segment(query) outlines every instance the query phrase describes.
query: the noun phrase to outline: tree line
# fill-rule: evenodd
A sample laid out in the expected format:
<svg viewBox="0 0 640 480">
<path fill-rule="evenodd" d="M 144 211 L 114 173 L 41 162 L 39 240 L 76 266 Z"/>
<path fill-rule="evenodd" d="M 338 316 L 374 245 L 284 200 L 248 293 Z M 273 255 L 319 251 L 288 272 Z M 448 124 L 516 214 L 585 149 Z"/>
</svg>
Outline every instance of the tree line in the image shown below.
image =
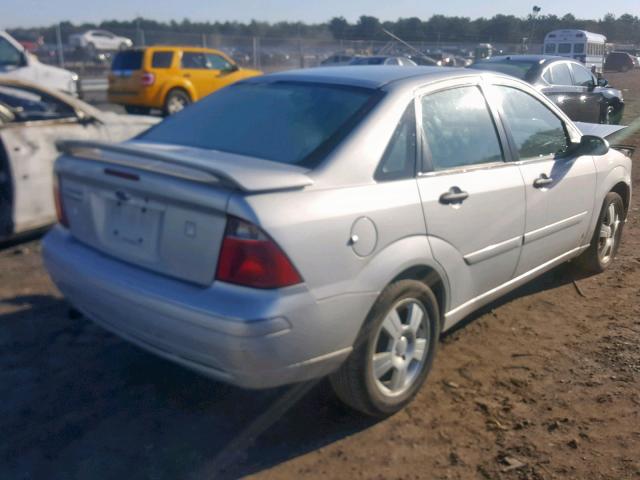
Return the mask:
<svg viewBox="0 0 640 480">
<path fill-rule="evenodd" d="M 70 22 L 59 23 L 62 36 L 65 40 L 70 34 L 92 29 L 103 29 L 117 32 L 143 30 L 170 33 L 244 36 L 310 38 L 322 38 L 340 40 L 388 40 L 383 28 L 407 41 L 442 42 L 484 42 L 521 43 L 526 36 L 533 43 L 541 43 L 546 33 L 555 29 L 577 28 L 604 34 L 610 42 L 640 44 L 640 17 L 628 14 L 617 17 L 610 13 L 597 20 L 579 19 L 570 13 L 560 17 L 553 15 L 519 17 L 499 14 L 489 18 L 471 19 L 467 17 L 436 15 L 424 20 L 417 17 L 401 18 L 395 21 L 381 21 L 376 17 L 364 15 L 352 23 L 341 17 L 335 17 L 325 23 L 309 24 L 301 22 L 279 22 L 273 23 L 253 21 L 247 23 L 235 22 L 198 22 L 189 20 L 162 22 L 141 18 L 130 20 L 108 20 L 96 24 L 92 23 L 74 24 Z M 56 42 L 56 25 L 38 28 L 17 28 L 9 31 L 18 40 L 36 40 L 41 37 L 47 44 Z"/>
</svg>

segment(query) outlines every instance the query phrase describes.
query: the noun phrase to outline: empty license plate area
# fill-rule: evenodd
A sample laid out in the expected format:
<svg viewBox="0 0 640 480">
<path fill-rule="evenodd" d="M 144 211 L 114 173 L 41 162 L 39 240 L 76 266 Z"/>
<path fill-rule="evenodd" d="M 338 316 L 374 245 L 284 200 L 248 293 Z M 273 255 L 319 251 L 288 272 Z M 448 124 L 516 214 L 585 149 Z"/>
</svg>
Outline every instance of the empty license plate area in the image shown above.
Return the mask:
<svg viewBox="0 0 640 480">
<path fill-rule="evenodd" d="M 158 246 L 164 211 L 164 206 L 145 197 L 138 197 L 131 194 L 118 191 L 103 198 L 106 213 L 103 234 L 103 239 L 107 247 L 147 261 L 157 261 Z"/>
</svg>

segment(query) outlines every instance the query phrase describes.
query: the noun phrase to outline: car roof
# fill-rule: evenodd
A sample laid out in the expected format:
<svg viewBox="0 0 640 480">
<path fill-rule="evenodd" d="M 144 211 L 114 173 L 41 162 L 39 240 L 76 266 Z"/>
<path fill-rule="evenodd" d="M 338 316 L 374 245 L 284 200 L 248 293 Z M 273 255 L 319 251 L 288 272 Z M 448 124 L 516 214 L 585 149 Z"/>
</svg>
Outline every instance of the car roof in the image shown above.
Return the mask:
<svg viewBox="0 0 640 480">
<path fill-rule="evenodd" d="M 221 55 L 226 56 L 226 54 L 220 50 L 209 48 L 185 45 L 154 45 L 150 46 L 146 46 L 132 47 L 121 50 L 122 51 L 185 51 L 198 52 L 213 53 Z"/>
<path fill-rule="evenodd" d="M 425 83 L 463 76 L 478 76 L 478 71 L 453 68 L 422 66 L 369 66 L 351 65 L 349 66 L 327 67 L 320 67 L 309 69 L 302 69 L 270 74 L 258 77 L 253 77 L 244 81 L 252 83 L 268 83 L 282 81 L 297 81 L 330 84 L 378 89 L 393 83 L 398 85 L 418 82 Z"/>
<path fill-rule="evenodd" d="M 482 62 L 488 62 L 486 63 L 505 61 L 525 62 L 538 63 L 549 63 L 559 61 L 573 61 L 573 59 L 565 57 L 560 56 L 548 55 L 538 55 L 532 54 L 526 55 L 520 54 L 522 55 L 506 55 L 494 56 L 487 59 L 483 59 Z"/>
</svg>

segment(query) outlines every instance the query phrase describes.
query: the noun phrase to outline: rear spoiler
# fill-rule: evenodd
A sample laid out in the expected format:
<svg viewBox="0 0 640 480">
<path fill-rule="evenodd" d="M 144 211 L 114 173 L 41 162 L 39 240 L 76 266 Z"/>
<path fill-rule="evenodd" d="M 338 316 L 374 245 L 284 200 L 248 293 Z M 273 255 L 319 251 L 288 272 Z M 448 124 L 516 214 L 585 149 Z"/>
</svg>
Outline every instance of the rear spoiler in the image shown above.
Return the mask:
<svg viewBox="0 0 640 480">
<path fill-rule="evenodd" d="M 177 146 L 143 143 L 110 144 L 96 141 L 78 140 L 63 140 L 55 142 L 59 152 L 77 158 L 113 164 L 186 179 L 202 183 L 223 184 L 248 192 L 252 192 L 302 188 L 313 184 L 313 180 L 306 174 L 308 170 L 298 166 L 218 151 L 213 151 Z"/>
</svg>

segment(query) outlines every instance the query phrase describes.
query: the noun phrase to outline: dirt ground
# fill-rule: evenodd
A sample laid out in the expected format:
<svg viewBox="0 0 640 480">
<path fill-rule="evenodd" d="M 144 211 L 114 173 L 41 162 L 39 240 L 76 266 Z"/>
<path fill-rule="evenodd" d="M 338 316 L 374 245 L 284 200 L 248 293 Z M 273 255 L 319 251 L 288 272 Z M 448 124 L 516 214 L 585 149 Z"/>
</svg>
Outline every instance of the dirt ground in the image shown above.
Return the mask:
<svg viewBox="0 0 640 480">
<path fill-rule="evenodd" d="M 451 479 L 640 479 L 640 196 L 636 192 L 616 264 L 606 273 L 588 278 L 577 276 L 567 267 L 558 268 L 475 315 L 443 339 L 432 374 L 415 401 L 407 409 L 384 421 L 365 420 L 339 405 L 325 382 L 263 392 L 248 392 L 211 381 L 141 351 L 81 318 L 75 318 L 43 270 L 38 239 L 0 249 L 0 479 L 175 479 L 232 478 L 248 475 L 268 479 L 294 478 Z M 640 116 L 640 72 L 607 75 L 613 85 L 623 87 L 627 105 L 625 124 Z M 634 169 L 634 187 L 640 192 L 640 168 Z M 640 147 L 640 131 L 625 141 Z"/>
</svg>

